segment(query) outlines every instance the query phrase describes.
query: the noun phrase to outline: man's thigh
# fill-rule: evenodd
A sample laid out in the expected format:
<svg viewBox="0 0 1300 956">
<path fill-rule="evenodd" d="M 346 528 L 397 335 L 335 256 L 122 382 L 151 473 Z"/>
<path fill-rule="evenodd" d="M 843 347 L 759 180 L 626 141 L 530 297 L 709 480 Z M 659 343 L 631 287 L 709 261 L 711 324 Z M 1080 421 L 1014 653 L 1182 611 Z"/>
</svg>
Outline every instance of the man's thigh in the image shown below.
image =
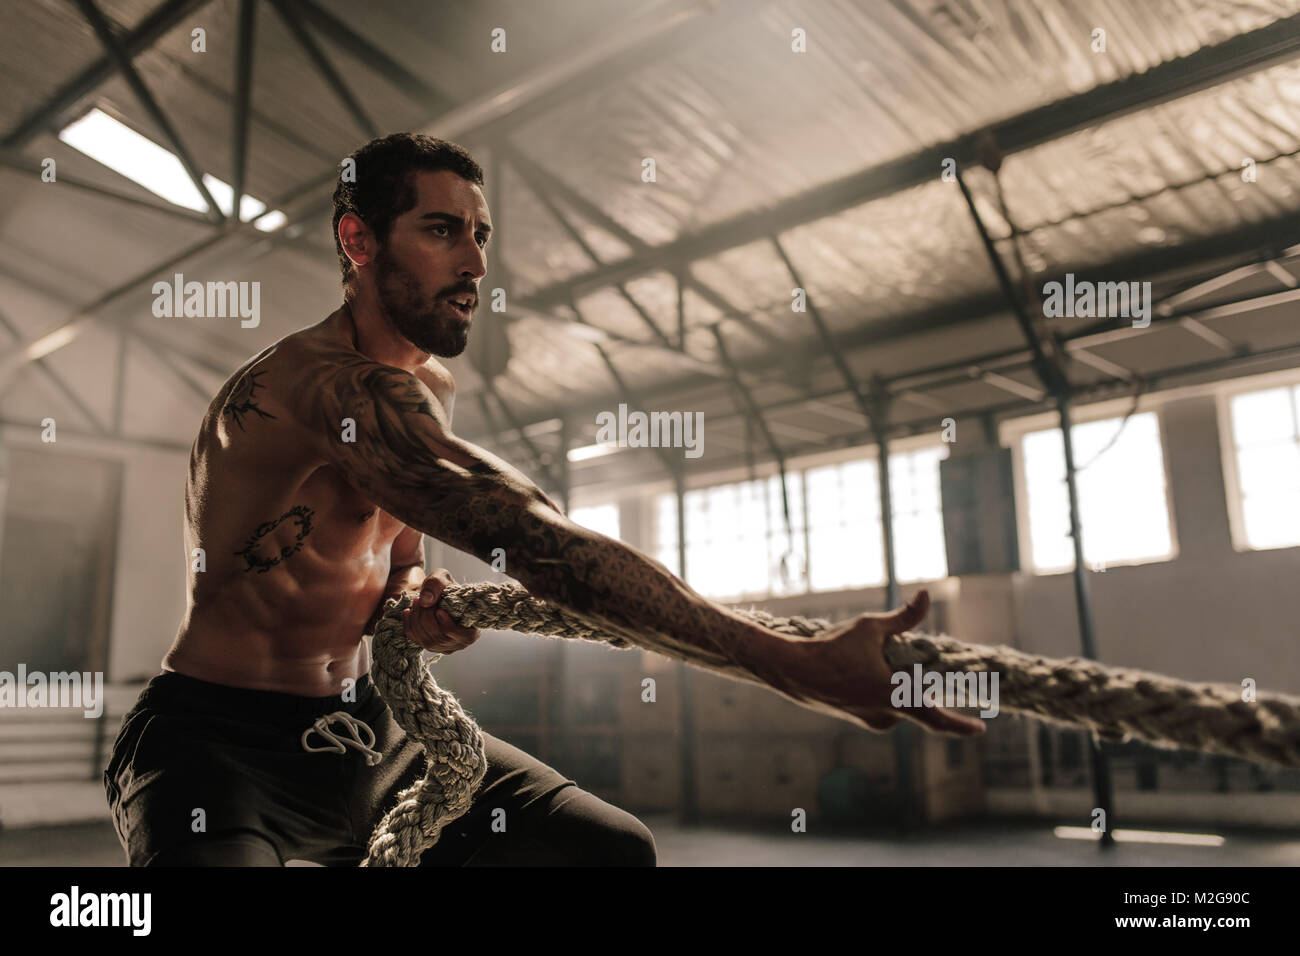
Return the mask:
<svg viewBox="0 0 1300 956">
<path fill-rule="evenodd" d="M 345 841 L 350 835 L 349 822 L 340 792 L 344 768 L 338 755 L 305 753 L 290 736 L 251 726 L 237 734 L 229 720 L 218 724 L 203 716 L 156 713 L 142 708 L 130 716 L 118 738 L 104 780 L 115 827 L 131 865 L 200 863 L 206 858 L 247 858 L 250 846 L 257 860 L 306 857 L 312 847 Z"/>
<path fill-rule="evenodd" d="M 422 855 L 420 866 L 493 865 L 654 865 L 654 843 L 649 831 L 636 817 L 580 789 L 573 781 L 531 755 L 501 739 L 483 733 L 487 768 L 482 785 L 467 813 L 444 829 L 438 842 Z"/>
<path fill-rule="evenodd" d="M 494 837 L 521 838 L 533 829 L 531 825 L 539 815 L 544 815 L 547 805 L 560 792 L 577 786 L 574 782 L 519 748 L 483 731 L 484 750 L 487 766 L 482 783 L 468 811 L 444 829 L 438 842 L 423 854 L 420 865 L 463 865 Z"/>
</svg>

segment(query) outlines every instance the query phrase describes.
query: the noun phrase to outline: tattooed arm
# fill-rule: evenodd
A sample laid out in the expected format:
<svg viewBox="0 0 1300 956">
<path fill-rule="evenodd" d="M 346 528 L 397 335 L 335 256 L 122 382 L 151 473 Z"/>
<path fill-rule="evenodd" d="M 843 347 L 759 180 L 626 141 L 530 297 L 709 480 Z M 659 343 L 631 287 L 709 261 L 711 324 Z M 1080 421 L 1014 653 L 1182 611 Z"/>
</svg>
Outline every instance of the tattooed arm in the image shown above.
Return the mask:
<svg viewBox="0 0 1300 956">
<path fill-rule="evenodd" d="M 494 548 L 504 549 L 507 571 L 535 595 L 591 617 L 628 642 L 768 687 L 806 707 L 875 730 L 886 730 L 905 717 L 934 731 L 966 736 L 983 733 L 983 723 L 941 707 L 893 708 L 890 699 L 894 686 L 881 650 L 887 636 L 918 626 L 927 611 L 929 597 L 923 590 L 909 606 L 887 614 L 863 614 L 809 639 L 785 638 L 711 603 L 660 564 L 635 549 L 569 521 L 526 476 L 492 454 L 454 436 L 433 394 L 413 375 L 341 349 L 328 362 L 309 366 L 286 398 L 321 458 L 388 512 L 410 526 L 490 563 Z M 345 417 L 355 421 L 354 441 L 342 441 Z"/>
<path fill-rule="evenodd" d="M 329 364 L 304 371 L 304 381 L 286 397 L 321 458 L 351 484 L 403 523 L 490 563 L 496 548 L 504 550 L 507 572 L 537 596 L 593 617 L 617 635 L 648 634 L 662 653 L 711 665 L 734 676 L 793 693 L 785 674 L 784 649 L 794 641 L 752 623 L 706 600 L 663 566 L 630 546 L 570 522 L 527 477 L 498 457 L 453 435 L 437 400 L 422 382 L 404 371 L 341 350 Z M 345 418 L 355 421 L 354 441 L 343 441 Z"/>
</svg>

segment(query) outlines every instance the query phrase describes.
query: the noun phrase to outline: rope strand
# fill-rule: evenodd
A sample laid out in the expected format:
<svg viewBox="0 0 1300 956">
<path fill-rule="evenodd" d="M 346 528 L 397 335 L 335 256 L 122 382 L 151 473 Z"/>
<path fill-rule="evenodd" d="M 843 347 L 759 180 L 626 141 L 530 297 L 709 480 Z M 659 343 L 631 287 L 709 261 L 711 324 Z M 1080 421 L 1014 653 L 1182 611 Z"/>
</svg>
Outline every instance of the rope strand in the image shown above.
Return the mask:
<svg viewBox="0 0 1300 956">
<path fill-rule="evenodd" d="M 1220 684 L 1195 684 L 1144 671 L 1108 667 L 1084 658 L 1050 659 L 1006 647 L 969 644 L 945 635 L 929 636 L 906 632 L 886 638 L 882 652 L 892 670 L 909 670 L 919 663 L 924 673 L 998 673 L 1000 709 L 1056 723 L 1084 727 L 1106 740 L 1137 739 L 1157 747 L 1195 749 L 1283 767 L 1300 767 L 1300 697 L 1260 693 L 1254 702 L 1243 701 L 1239 688 Z M 412 604 L 410 595 L 388 600 L 372 643 L 372 678 L 400 726 L 427 749 L 427 775 L 402 793 L 375 830 L 364 865 L 414 866 L 446 825 L 467 811 L 487 769 L 480 730 L 451 694 L 441 689 L 421 662 L 421 649 L 405 637 L 403 611 Z M 462 626 L 594 641 L 622 648 L 636 645 L 716 672 L 735 675 L 716 653 L 642 635 L 633 641 L 604 632 L 599 624 L 534 596 L 518 584 L 475 583 L 448 586 L 439 603 Z M 732 612 L 785 635 L 810 638 L 833 625 L 825 619 L 777 616 L 755 609 Z"/>
</svg>

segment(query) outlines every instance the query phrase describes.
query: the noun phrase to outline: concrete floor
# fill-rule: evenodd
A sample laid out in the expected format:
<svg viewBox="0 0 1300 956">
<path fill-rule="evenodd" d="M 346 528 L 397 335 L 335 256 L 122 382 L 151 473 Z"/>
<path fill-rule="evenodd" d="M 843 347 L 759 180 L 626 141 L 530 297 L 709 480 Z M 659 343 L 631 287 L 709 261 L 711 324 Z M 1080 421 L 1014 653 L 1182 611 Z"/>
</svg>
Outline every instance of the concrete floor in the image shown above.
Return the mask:
<svg viewBox="0 0 1300 956">
<path fill-rule="evenodd" d="M 973 822 L 933 828 L 907 838 L 889 834 L 817 835 L 815 822 L 810 833 L 793 834 L 779 824 L 729 827 L 713 824 L 685 828 L 671 816 L 639 815 L 654 834 L 662 867 L 723 866 L 749 867 L 832 866 L 1300 866 L 1300 832 L 1225 831 L 1221 828 L 1178 826 L 1180 832 L 1213 833 L 1226 838 L 1220 847 L 1137 844 L 1120 844 L 1103 854 L 1094 843 L 1056 838 L 1050 824 L 1039 822 Z M 50 827 L 12 828 L 0 831 L 0 866 L 124 866 L 124 855 L 108 822 Z"/>
</svg>

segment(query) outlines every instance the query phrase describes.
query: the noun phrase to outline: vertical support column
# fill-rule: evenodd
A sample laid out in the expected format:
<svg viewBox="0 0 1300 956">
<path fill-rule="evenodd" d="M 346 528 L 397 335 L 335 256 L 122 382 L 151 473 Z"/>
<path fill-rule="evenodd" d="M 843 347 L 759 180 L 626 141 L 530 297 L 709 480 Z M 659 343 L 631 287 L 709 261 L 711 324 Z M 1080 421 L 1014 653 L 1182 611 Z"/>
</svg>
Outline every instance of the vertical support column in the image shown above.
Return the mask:
<svg viewBox="0 0 1300 956">
<path fill-rule="evenodd" d="M 4 426 L 0 424 L 0 570 L 2 570 L 4 561 L 4 532 L 7 495 L 10 469 L 8 451 L 5 440 L 6 436 Z"/>
<path fill-rule="evenodd" d="M 570 657 L 567 641 L 549 641 L 544 671 L 547 675 L 548 697 L 543 697 L 542 706 L 549 731 L 562 739 L 567 739 L 571 728 L 567 699 L 568 676 L 567 667 Z M 568 418 L 562 415 L 560 419 L 559 442 L 559 495 L 561 505 L 566 515 L 571 511 L 571 474 L 567 455 L 571 441 Z M 556 742 L 553 738 L 549 740 L 551 753 L 547 759 L 551 759 L 559 748 L 555 746 Z"/>
<path fill-rule="evenodd" d="M 684 284 L 681 270 L 684 266 L 675 273 L 676 287 L 677 339 L 677 346 L 680 350 L 685 351 L 686 345 L 685 337 L 686 331 L 684 297 Z"/>
<path fill-rule="evenodd" d="M 1069 399 L 1068 393 L 1060 392 L 1057 397 L 1064 449 L 1071 535 L 1075 560 L 1073 577 L 1083 656 L 1096 661 L 1097 654 L 1091 610 L 1087 571 L 1084 565 L 1084 553 L 1081 531 Z M 1105 813 L 1105 828 L 1102 832 L 1101 846 L 1105 848 L 1113 846 L 1113 790 L 1108 758 L 1101 750 L 1100 741 L 1094 733 L 1088 733 L 1090 748 L 1095 805 Z"/>
<path fill-rule="evenodd" d="M 233 107 L 232 154 L 232 215 L 235 222 L 243 221 L 240 209 L 246 183 L 249 132 L 250 124 L 254 34 L 257 14 L 255 0 L 240 0 L 238 12 L 238 34 L 235 75 L 235 97 Z"/>
<path fill-rule="evenodd" d="M 110 676 L 109 664 L 111 652 L 113 612 L 118 570 L 117 544 L 121 536 L 121 521 L 127 462 L 114 460 L 109 464 L 109 487 L 104 497 L 104 509 L 97 522 L 95 583 L 91 615 L 92 628 L 87 648 L 86 669 L 101 673 L 105 684 Z M 112 738 L 113 726 L 106 703 L 95 721 L 91 759 L 87 780 L 94 781 L 103 774 L 105 747 Z"/>
<path fill-rule="evenodd" d="M 889 413 L 890 397 L 882 381 L 877 376 L 871 383 L 871 421 L 876 443 L 879 474 L 879 488 L 886 583 L 885 610 L 891 610 L 899 604 L 899 589 L 896 575 L 891 488 L 889 470 L 889 443 L 886 425 Z M 904 719 L 893 730 L 896 773 L 896 797 L 900 827 L 905 833 L 916 829 L 922 821 L 920 802 L 919 783 L 916 779 L 916 752 L 919 745 L 920 729 L 910 721 Z"/>
<path fill-rule="evenodd" d="M 694 823 L 698 818 L 694 764 L 693 673 L 688 665 L 679 660 L 677 664 L 680 688 L 681 774 L 680 820 L 684 823 Z M 686 526 L 684 500 L 685 486 L 685 468 L 679 462 L 674 469 L 674 491 L 676 499 L 677 549 L 679 576 L 685 582 L 687 571 Z"/>
<path fill-rule="evenodd" d="M 568 452 L 570 448 L 571 440 L 569 421 L 566 416 L 561 415 L 559 435 L 559 476 L 561 485 L 560 492 L 562 506 L 567 516 L 572 507 L 571 496 L 571 473 Z"/>
<path fill-rule="evenodd" d="M 886 595 L 885 610 L 891 610 L 898 605 L 899 591 L 896 576 L 892 508 L 892 498 L 888 462 L 888 440 L 886 424 L 890 409 L 890 395 L 879 376 L 873 378 L 871 385 L 871 425 L 877 447 L 879 475 L 879 485 L 886 580 Z"/>
<path fill-rule="evenodd" d="M 888 439 L 882 430 L 876 430 L 876 436 L 879 477 L 884 559 L 886 574 L 886 594 L 885 609 L 890 610 L 897 606 L 899 599 L 899 589 L 896 575 L 892 507 L 892 494 L 888 462 Z"/>
<path fill-rule="evenodd" d="M 114 391 L 112 410 L 111 433 L 122 438 L 123 430 L 126 379 L 126 366 L 128 342 L 128 336 L 124 327 L 118 329 L 115 370 Z"/>
</svg>

